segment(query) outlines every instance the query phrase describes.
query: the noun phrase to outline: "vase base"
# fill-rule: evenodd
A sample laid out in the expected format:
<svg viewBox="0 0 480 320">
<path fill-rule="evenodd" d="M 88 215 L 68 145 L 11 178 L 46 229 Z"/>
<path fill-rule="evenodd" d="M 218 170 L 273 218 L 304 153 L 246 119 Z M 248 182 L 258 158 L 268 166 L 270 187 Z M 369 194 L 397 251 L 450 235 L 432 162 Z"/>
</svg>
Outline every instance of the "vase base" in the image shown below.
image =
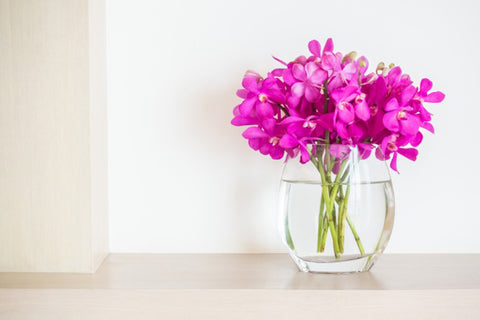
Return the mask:
<svg viewBox="0 0 480 320">
<path fill-rule="evenodd" d="M 298 257 L 291 253 L 290 254 L 300 271 L 311 273 L 325 273 L 332 274 L 355 273 L 369 271 L 378 257 L 378 254 L 374 254 L 358 256 L 359 255 L 351 256 L 343 256 L 339 259 L 332 257 Z"/>
</svg>

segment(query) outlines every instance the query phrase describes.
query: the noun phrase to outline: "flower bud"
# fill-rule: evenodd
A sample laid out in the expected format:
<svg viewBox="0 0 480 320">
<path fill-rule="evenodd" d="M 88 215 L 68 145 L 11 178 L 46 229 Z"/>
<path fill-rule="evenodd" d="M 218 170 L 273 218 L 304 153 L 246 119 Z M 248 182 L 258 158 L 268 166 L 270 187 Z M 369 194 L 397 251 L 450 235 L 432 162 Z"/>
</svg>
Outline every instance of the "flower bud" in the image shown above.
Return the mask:
<svg viewBox="0 0 480 320">
<path fill-rule="evenodd" d="M 377 74 L 382 73 L 385 67 L 385 64 L 382 62 L 381 62 L 377 65 L 376 72 Z"/>
<path fill-rule="evenodd" d="M 367 66 L 367 62 L 365 58 L 361 57 L 358 61 L 358 66 L 361 68 L 363 68 Z"/>
<path fill-rule="evenodd" d="M 352 61 L 356 58 L 357 54 L 357 52 L 353 51 L 349 53 L 343 57 L 342 62 L 343 63 L 347 61 Z"/>
</svg>

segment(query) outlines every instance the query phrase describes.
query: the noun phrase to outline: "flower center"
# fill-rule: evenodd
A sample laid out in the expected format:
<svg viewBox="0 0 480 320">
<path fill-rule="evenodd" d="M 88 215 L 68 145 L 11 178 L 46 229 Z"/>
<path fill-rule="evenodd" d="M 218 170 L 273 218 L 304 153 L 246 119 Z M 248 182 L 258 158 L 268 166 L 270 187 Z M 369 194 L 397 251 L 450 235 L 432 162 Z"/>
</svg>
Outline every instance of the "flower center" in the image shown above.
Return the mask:
<svg viewBox="0 0 480 320">
<path fill-rule="evenodd" d="M 270 143 L 274 146 L 279 143 L 280 139 L 281 138 L 276 137 L 272 137 L 269 139 L 269 143 Z"/>
<path fill-rule="evenodd" d="M 263 93 L 260 93 L 258 96 L 259 101 L 263 103 L 264 102 L 268 99 L 267 95 Z"/>
<path fill-rule="evenodd" d="M 389 142 L 387 145 L 387 149 L 391 151 L 396 151 L 398 149 L 395 143 L 393 142 Z"/>
<path fill-rule="evenodd" d="M 355 96 L 355 101 L 357 104 L 363 102 L 366 96 L 364 93 L 361 93 L 361 94 L 356 97 Z"/>
<path fill-rule="evenodd" d="M 303 128 L 306 128 L 315 129 L 317 124 L 315 122 L 309 121 L 305 121 L 303 125 Z"/>
<path fill-rule="evenodd" d="M 341 101 L 338 105 L 338 108 L 343 111 L 344 110 L 346 109 L 346 106 L 348 103 L 344 101 L 342 103 Z"/>
<path fill-rule="evenodd" d="M 398 112 L 397 117 L 398 120 L 405 120 L 407 118 L 406 115 L 406 111 L 404 110 L 402 110 Z"/>
<path fill-rule="evenodd" d="M 378 110 L 378 106 L 375 104 L 369 106 L 370 108 L 371 116 L 375 116 L 377 114 Z"/>
<path fill-rule="evenodd" d="M 397 142 L 398 135 L 392 135 L 387 144 L 387 149 L 391 151 L 397 151 L 398 149 L 397 145 L 396 144 L 396 140 Z"/>
</svg>

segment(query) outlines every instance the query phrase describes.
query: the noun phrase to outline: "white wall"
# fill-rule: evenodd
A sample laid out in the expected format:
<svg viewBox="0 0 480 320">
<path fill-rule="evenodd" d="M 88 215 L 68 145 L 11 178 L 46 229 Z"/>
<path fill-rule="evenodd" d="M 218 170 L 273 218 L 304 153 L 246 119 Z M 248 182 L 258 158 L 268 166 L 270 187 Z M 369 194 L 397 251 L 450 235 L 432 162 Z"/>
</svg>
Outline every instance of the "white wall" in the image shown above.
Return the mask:
<svg viewBox="0 0 480 320">
<path fill-rule="evenodd" d="M 112 252 L 267 252 L 284 251 L 276 232 L 276 195 L 282 163 L 253 152 L 241 136 L 242 128 L 231 127 L 232 109 L 240 101 L 235 95 L 245 70 L 251 69 L 264 73 L 277 65 L 270 54 L 288 60 L 307 53 L 307 42 L 315 37 L 322 42 L 329 36 L 333 37 L 337 49 L 345 53 L 354 50 L 368 57 L 373 66 L 380 61 L 395 62 L 418 83 L 424 75 L 433 80 L 435 89 L 444 91 L 447 97 L 442 105 L 431 105 L 437 134 L 426 137 L 417 162 L 412 165 L 408 160 L 400 162 L 401 175 L 394 177 L 397 205 L 396 223 L 387 252 L 480 252 L 478 191 L 480 180 L 478 166 L 480 105 L 477 98 L 480 85 L 480 36 L 479 3 L 474 1 L 396 1 L 389 4 L 385 1 L 261 1 L 257 0 L 233 1 L 129 1 L 109 0 L 107 4 L 108 96 L 109 104 L 110 244 Z"/>
</svg>

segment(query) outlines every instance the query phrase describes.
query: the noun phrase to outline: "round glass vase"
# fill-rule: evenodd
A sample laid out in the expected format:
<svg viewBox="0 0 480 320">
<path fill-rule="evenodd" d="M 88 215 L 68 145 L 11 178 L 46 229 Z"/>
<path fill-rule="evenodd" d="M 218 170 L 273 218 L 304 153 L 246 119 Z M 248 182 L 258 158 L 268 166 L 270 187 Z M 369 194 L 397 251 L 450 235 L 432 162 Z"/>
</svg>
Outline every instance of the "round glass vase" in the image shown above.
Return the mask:
<svg viewBox="0 0 480 320">
<path fill-rule="evenodd" d="M 315 142 L 307 144 L 303 151 L 305 164 L 300 162 L 301 154 L 295 157 L 288 157 L 283 168 L 280 191 L 280 234 L 293 260 L 301 271 L 317 273 L 347 273 L 368 271 L 386 247 L 392 231 L 394 216 L 394 196 L 389 169 L 381 154 L 380 148 L 369 151 L 356 147 Z"/>
</svg>

